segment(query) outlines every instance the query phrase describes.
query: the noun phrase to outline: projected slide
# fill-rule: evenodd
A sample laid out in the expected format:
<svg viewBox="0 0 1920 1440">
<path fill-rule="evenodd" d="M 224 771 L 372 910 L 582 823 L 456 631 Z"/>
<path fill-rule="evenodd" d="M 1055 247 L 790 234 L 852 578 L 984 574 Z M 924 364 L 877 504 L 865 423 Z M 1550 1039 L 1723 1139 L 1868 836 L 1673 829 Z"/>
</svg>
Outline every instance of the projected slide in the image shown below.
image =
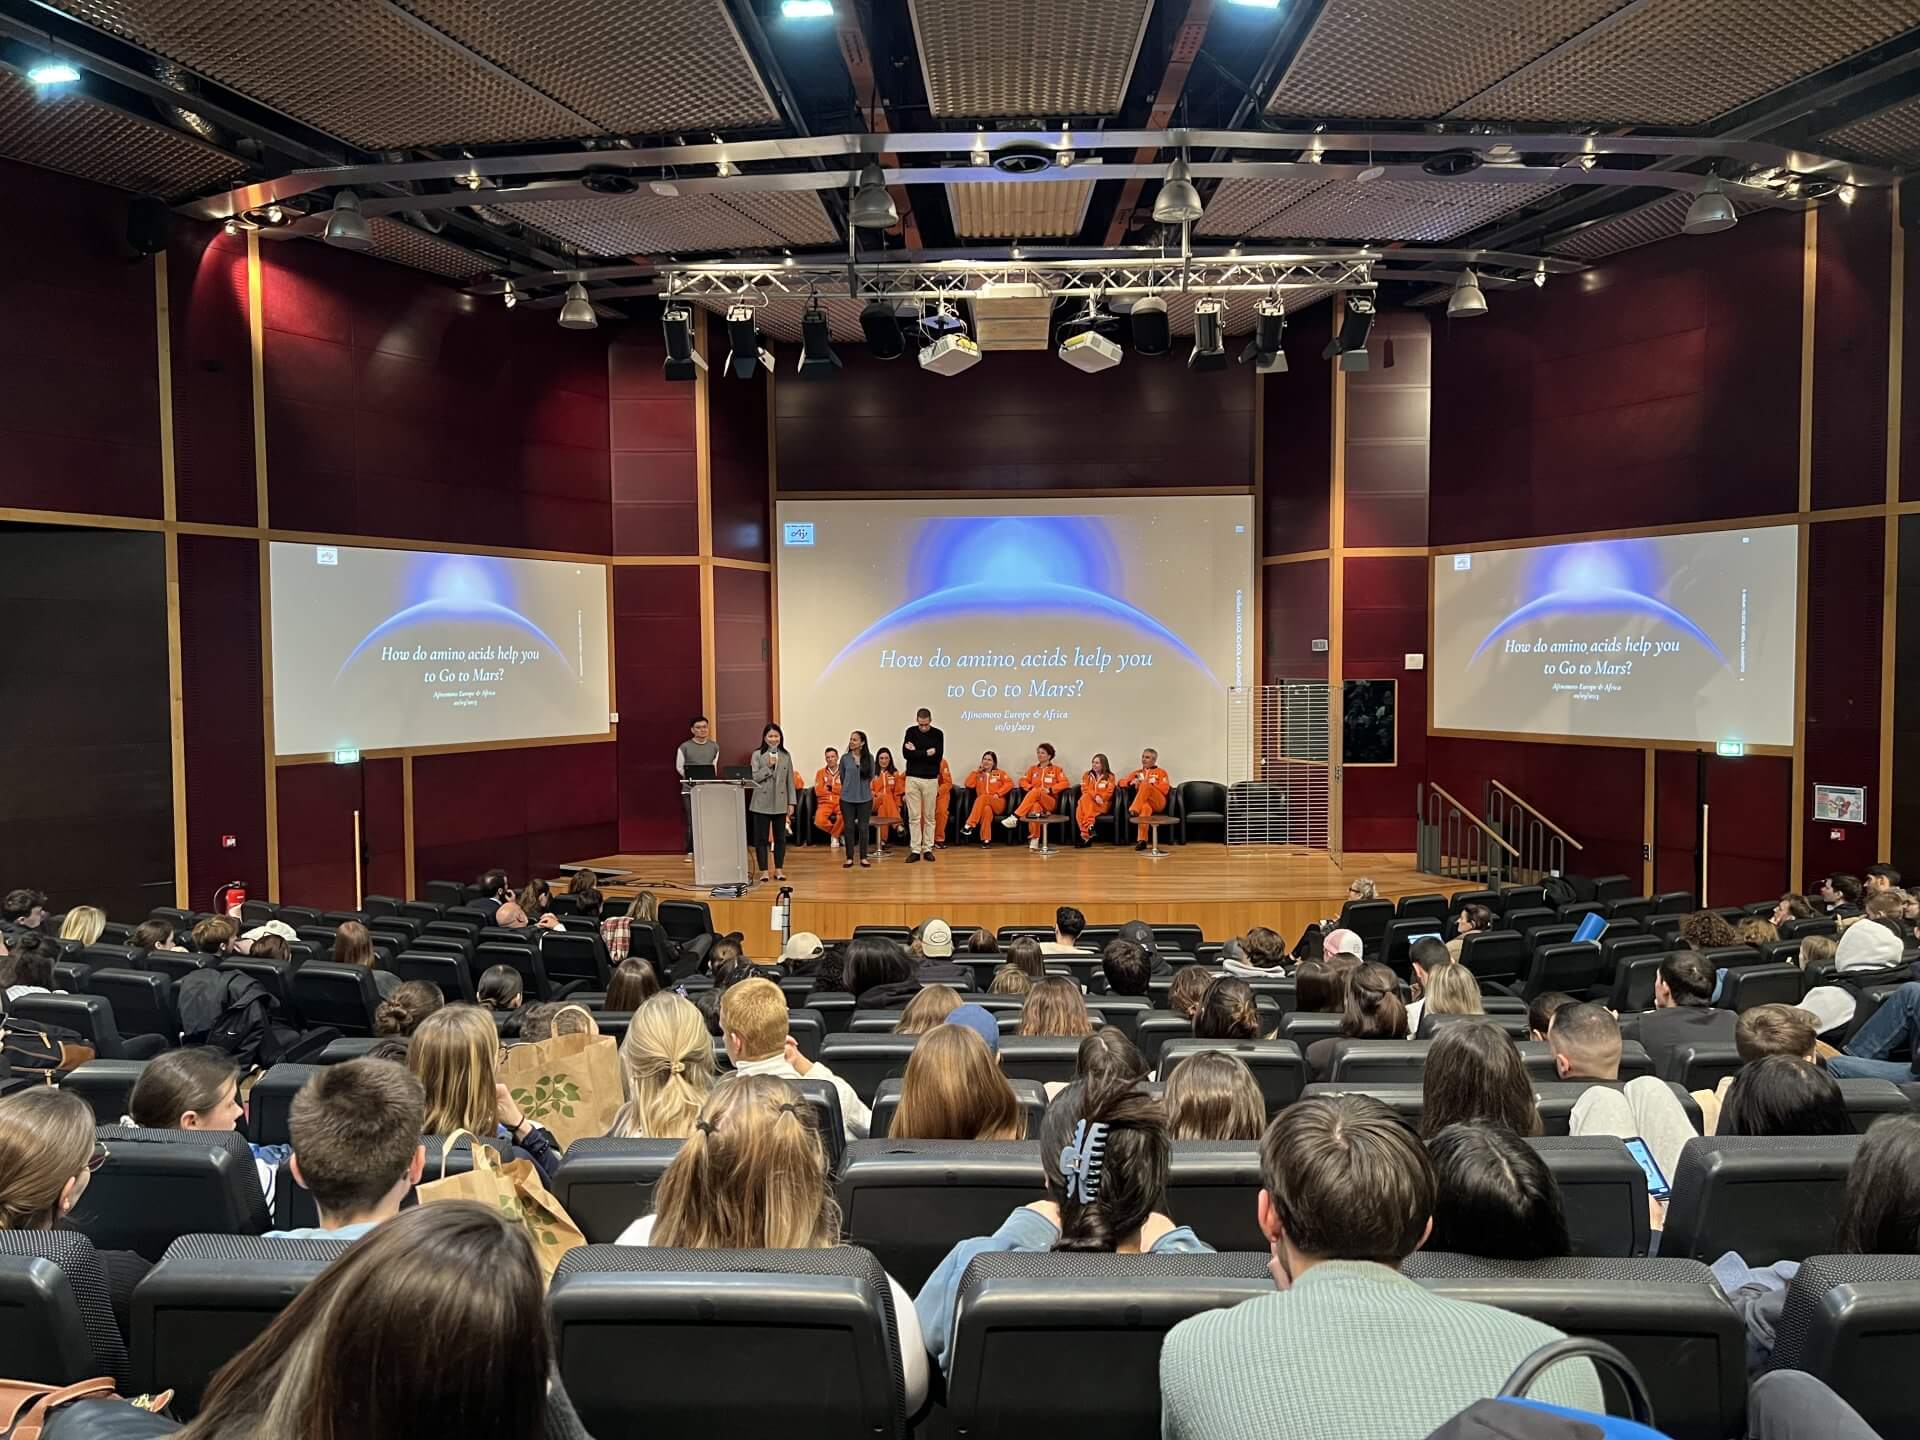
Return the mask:
<svg viewBox="0 0 1920 1440">
<path fill-rule="evenodd" d="M 1769 528 L 1442 555 L 1434 560 L 1433 726 L 1437 729 L 1499 731 L 1623 739 L 1790 745 L 1793 739 L 1797 538 L 1794 527 Z"/>
<path fill-rule="evenodd" d="M 605 733 L 609 728 L 607 570 L 604 566 L 444 553 L 274 542 L 270 547 L 271 627 L 276 751 L 282 755 L 424 746 Z"/>
<path fill-rule="evenodd" d="M 945 734 L 956 783 L 988 748 L 1017 779 L 1039 741 L 1051 742 L 1076 782 L 1094 751 L 1103 751 L 1120 775 L 1137 766 L 1140 749 L 1152 745 L 1174 778 L 1225 778 L 1227 689 L 1252 683 L 1254 613 L 1252 503 L 1248 496 L 977 503 L 918 501 L 783 501 L 778 505 L 780 691 L 789 746 L 811 774 L 825 745 L 843 746 L 850 729 L 864 729 L 873 745 L 895 748 L 918 706 L 931 708 Z"/>
</svg>

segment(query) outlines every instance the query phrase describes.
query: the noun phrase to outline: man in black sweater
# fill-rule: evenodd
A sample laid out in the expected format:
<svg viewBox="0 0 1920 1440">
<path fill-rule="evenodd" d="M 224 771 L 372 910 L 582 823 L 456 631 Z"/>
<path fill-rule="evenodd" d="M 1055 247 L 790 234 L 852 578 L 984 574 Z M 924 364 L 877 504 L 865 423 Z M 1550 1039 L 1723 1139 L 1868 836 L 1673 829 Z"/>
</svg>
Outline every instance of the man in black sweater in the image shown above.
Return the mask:
<svg viewBox="0 0 1920 1440">
<path fill-rule="evenodd" d="M 1686 951 L 1669 954 L 1661 964 L 1655 984 L 1655 1009 L 1639 1017 L 1637 1038 L 1650 1057 L 1657 1077 L 1678 1078 L 1667 1074 L 1667 1062 L 1677 1048 L 1690 1043 L 1732 1042 L 1738 1017 L 1734 1011 L 1712 1007 L 1711 1000 L 1717 978 L 1714 965 L 1699 952 Z"/>
<path fill-rule="evenodd" d="M 945 753 L 943 732 L 931 724 L 931 712 L 923 707 L 917 712 L 916 723 L 905 732 L 902 744 L 910 850 L 907 864 L 935 860 L 935 817 L 937 812 L 939 767 Z"/>
</svg>

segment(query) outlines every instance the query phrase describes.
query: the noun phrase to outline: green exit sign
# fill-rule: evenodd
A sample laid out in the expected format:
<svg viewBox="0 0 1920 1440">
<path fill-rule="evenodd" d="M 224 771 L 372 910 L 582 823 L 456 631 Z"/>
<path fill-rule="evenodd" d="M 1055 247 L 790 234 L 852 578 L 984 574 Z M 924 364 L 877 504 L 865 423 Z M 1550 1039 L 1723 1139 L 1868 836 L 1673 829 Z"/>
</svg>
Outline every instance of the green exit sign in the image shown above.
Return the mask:
<svg viewBox="0 0 1920 1440">
<path fill-rule="evenodd" d="M 1723 757 L 1740 757 L 1744 755 L 1745 751 L 1744 743 L 1736 740 L 1722 740 L 1716 743 L 1716 754 Z"/>
<path fill-rule="evenodd" d="M 358 748 L 349 746 L 343 746 L 336 749 L 333 753 L 333 763 L 340 765 L 350 765 L 359 763 L 361 757 Z"/>
</svg>

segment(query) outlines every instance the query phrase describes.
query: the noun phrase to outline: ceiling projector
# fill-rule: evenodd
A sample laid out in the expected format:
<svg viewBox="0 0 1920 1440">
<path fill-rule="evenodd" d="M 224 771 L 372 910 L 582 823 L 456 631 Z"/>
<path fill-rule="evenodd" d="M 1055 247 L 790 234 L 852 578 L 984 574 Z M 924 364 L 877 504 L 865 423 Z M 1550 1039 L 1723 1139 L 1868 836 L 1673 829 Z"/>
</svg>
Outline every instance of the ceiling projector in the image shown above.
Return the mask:
<svg viewBox="0 0 1920 1440">
<path fill-rule="evenodd" d="M 1084 372 L 1095 373 L 1118 365 L 1123 357 L 1121 347 L 1113 341 L 1091 330 L 1073 335 L 1062 341 L 1057 350 L 1058 358 Z"/>
<path fill-rule="evenodd" d="M 943 375 L 954 375 L 962 372 L 979 362 L 981 355 L 978 345 L 968 336 L 962 333 L 952 333 L 944 336 L 920 351 L 918 359 L 922 368 Z"/>
</svg>

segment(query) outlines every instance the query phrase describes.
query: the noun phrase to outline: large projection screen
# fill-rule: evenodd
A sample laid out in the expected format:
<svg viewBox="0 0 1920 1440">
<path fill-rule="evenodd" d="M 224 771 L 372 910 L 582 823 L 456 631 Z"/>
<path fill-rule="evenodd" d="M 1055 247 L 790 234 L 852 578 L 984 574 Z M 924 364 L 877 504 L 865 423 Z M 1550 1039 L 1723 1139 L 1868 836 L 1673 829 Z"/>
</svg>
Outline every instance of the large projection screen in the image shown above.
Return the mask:
<svg viewBox="0 0 1920 1440">
<path fill-rule="evenodd" d="M 1252 499 L 1246 495 L 1005 501 L 891 500 L 781 501 L 778 506 L 779 691 L 787 744 L 808 775 L 819 767 L 825 746 L 843 747 L 854 728 L 895 752 L 918 707 L 928 707 L 945 733 L 953 777 L 958 783 L 987 748 L 1018 778 L 1044 740 L 1076 781 L 1098 750 L 1124 775 L 1150 745 L 1174 779 L 1226 778 L 1228 688 L 1253 683 L 1255 610 Z"/>
<path fill-rule="evenodd" d="M 1794 738 L 1798 530 L 1784 526 L 1447 554 L 1433 560 L 1433 729 L 1710 745 L 1723 740 L 1758 746 L 1790 746 Z"/>
<path fill-rule="evenodd" d="M 394 549 L 273 542 L 269 556 L 275 750 L 280 755 L 461 745 L 610 733 L 607 568 L 601 565 Z"/>
</svg>

